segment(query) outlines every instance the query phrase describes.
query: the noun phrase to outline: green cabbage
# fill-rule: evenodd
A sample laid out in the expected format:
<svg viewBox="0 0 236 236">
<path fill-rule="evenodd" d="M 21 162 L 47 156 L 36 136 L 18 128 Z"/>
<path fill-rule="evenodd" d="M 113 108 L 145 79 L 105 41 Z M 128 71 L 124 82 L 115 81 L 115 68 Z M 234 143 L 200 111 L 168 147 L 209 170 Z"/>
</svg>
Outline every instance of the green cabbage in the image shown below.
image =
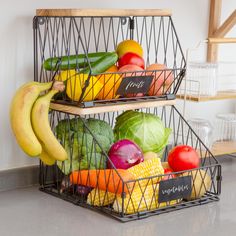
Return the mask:
<svg viewBox="0 0 236 236">
<path fill-rule="evenodd" d="M 115 141 L 123 139 L 128 139 L 133 141 L 141 148 L 144 153 L 150 151 L 158 153 L 162 153 L 168 142 L 169 137 L 171 133 L 171 129 L 165 127 L 161 119 L 157 116 L 153 114 L 146 113 L 134 111 L 127 111 L 119 115 L 116 119 L 116 123 L 114 129 Z"/>
</svg>

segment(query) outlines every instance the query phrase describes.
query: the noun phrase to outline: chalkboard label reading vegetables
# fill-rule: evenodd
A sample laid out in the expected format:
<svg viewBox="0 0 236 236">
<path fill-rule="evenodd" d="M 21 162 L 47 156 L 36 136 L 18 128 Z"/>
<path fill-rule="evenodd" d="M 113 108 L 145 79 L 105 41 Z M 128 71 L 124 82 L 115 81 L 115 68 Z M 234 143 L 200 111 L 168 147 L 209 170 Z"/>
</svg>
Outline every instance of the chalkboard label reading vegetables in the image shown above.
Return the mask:
<svg viewBox="0 0 236 236">
<path fill-rule="evenodd" d="M 116 92 L 117 95 L 119 95 L 123 96 L 129 94 L 134 94 L 138 93 L 147 94 L 148 91 L 153 79 L 153 76 L 129 76 L 123 78 L 119 87 L 117 91 Z"/>
<path fill-rule="evenodd" d="M 159 191 L 159 195 L 158 202 L 160 203 L 178 199 L 186 198 L 190 196 L 192 191 L 191 180 L 192 177 L 190 176 L 187 176 L 183 177 L 175 178 L 163 181 L 160 181 Z"/>
</svg>

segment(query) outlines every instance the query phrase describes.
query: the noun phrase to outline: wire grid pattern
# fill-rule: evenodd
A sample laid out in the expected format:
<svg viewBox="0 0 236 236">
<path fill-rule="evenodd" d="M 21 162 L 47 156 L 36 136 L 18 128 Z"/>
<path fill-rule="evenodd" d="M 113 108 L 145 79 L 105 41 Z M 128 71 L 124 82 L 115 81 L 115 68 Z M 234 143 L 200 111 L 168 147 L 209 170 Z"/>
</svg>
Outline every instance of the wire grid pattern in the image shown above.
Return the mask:
<svg viewBox="0 0 236 236">
<path fill-rule="evenodd" d="M 113 192 L 109 191 L 109 183 L 115 183 L 117 180 L 117 171 L 114 167 L 107 176 L 104 167 L 98 167 L 102 161 L 110 162 L 107 152 L 103 150 L 102 144 L 97 141 L 96 137 L 88 128 L 85 121 L 83 125 L 84 133 L 89 133 L 92 137 L 92 142 L 89 150 L 101 150 L 100 161 L 95 168 L 98 168 L 94 179 L 98 179 L 99 173 L 104 176 L 106 189 L 102 189 L 98 188 L 100 183 L 96 183 L 93 189 L 87 187 L 81 190 L 82 186 L 75 184 L 71 184 L 69 175 L 65 175 L 56 165 L 50 167 L 40 163 L 40 180 L 41 190 L 49 193 L 82 206 L 105 213 L 122 221 L 138 219 L 154 214 L 158 214 L 170 211 L 218 200 L 218 196 L 221 191 L 221 168 L 218 162 L 197 136 L 188 124 L 174 106 L 167 106 L 165 107 L 139 109 L 140 112 L 151 113 L 157 115 L 161 118 L 164 125 L 172 129 L 172 135 L 166 148 L 163 153 L 162 161 L 165 161 L 169 151 L 173 146 L 180 144 L 187 144 L 193 146 L 197 151 L 201 158 L 201 166 L 197 169 L 175 173 L 177 176 L 184 176 L 188 175 L 192 176 L 192 195 L 196 198 L 190 199 L 178 199 L 161 203 L 158 202 L 159 183 L 162 178 L 171 179 L 172 174 L 158 174 L 158 169 L 156 175 L 130 180 L 119 179 L 119 184 L 114 187 Z M 51 118 L 51 125 L 54 129 L 60 121 L 66 122 L 65 134 L 70 132 L 71 128 L 71 120 L 77 120 L 78 116 L 68 114 L 55 111 L 52 111 Z M 81 118 L 86 119 L 93 118 L 105 121 L 113 127 L 117 116 L 122 112 L 112 112 L 86 116 Z M 74 139 L 79 138 L 70 134 L 69 144 L 70 148 L 68 152 L 69 157 L 72 161 L 74 153 L 73 147 Z M 91 161 L 91 153 L 86 153 L 87 157 L 87 161 Z M 65 138 L 58 137 L 62 144 Z M 87 146 L 88 139 L 84 138 L 84 141 Z M 75 151 L 80 153 L 80 148 Z M 88 177 L 87 181 L 90 181 Z"/>
</svg>

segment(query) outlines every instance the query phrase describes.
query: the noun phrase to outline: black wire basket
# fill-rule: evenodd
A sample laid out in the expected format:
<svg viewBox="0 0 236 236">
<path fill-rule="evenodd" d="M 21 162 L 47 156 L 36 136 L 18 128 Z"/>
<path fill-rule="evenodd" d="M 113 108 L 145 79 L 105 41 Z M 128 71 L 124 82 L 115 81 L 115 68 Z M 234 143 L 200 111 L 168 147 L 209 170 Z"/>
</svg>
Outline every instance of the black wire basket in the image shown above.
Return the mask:
<svg viewBox="0 0 236 236">
<path fill-rule="evenodd" d="M 51 15 L 44 14 L 36 16 L 33 23 L 34 29 L 34 77 L 35 81 L 45 82 L 53 80 L 61 80 L 65 82 L 66 87 L 65 92 L 56 97 L 55 103 L 86 107 L 105 105 L 111 105 L 119 103 L 146 101 L 150 99 L 155 100 L 161 100 L 174 99 L 185 73 L 185 60 L 176 32 L 172 19 L 170 14 L 156 15 L 146 15 L 129 16 L 116 14 L 112 16 L 58 16 L 57 14 Z M 125 40 L 133 40 L 139 44 L 143 51 L 142 57 L 145 64 L 144 68 L 131 66 L 124 69 L 117 69 L 118 62 L 116 56 L 117 46 Z M 103 55 L 107 56 L 107 61 L 97 64 L 98 60 Z M 104 67 L 106 63 L 111 64 L 107 71 L 107 65 Z M 132 82 L 133 87 L 127 83 Z M 140 87 L 140 83 L 145 84 Z"/>
<path fill-rule="evenodd" d="M 85 207 L 100 212 L 124 222 L 137 219 L 141 219 L 153 215 L 160 214 L 185 208 L 200 205 L 219 200 L 219 195 L 221 191 L 221 166 L 174 106 L 168 106 L 138 109 L 135 111 L 147 114 L 152 114 L 159 117 L 165 127 L 171 129 L 171 133 L 168 143 L 159 154 L 162 164 L 167 161 L 167 157 L 171 149 L 178 145 L 190 145 L 196 150 L 200 157 L 200 165 L 198 168 L 171 173 L 158 172 L 158 167 L 153 175 L 131 178 L 121 171 L 113 166 L 107 152 L 113 140 L 109 141 L 109 137 L 116 123 L 116 119 L 123 111 L 101 113 L 90 115 L 80 116 L 52 110 L 50 118 L 53 131 L 67 152 L 69 160 L 63 162 L 57 161 L 54 165 L 50 166 L 40 163 L 40 189 L 45 192 L 80 206 Z M 97 126 L 93 124 L 93 121 L 100 122 L 100 131 Z M 160 160 L 157 157 L 154 161 Z M 97 129 L 95 133 L 93 129 Z M 109 169 L 106 167 L 110 165 Z"/>
<path fill-rule="evenodd" d="M 40 162 L 40 190 L 80 206 L 100 212 L 124 222 L 206 203 L 219 200 L 219 195 L 221 191 L 221 166 L 212 154 L 173 105 L 174 99 L 185 73 L 185 59 L 169 11 L 155 10 L 78 10 L 39 10 L 33 22 L 34 32 L 34 80 L 40 82 L 46 82 L 54 80 L 64 81 L 66 87 L 64 92 L 55 96 L 51 104 L 50 124 L 55 135 L 67 152 L 68 160 L 51 162 L 46 159 Z M 127 170 L 116 168 L 109 155 L 109 150 L 113 143 L 118 140 L 114 136 L 117 119 L 127 110 L 137 112 L 159 118 L 165 128 L 171 131 L 169 138 L 158 152 L 159 158 L 152 158 L 132 167 Z M 171 149 L 178 145 L 188 145 L 194 148 L 200 157 L 200 165 L 196 168 L 177 172 L 165 173 L 164 166 L 168 167 L 167 158 Z M 124 41 L 135 42 L 137 55 L 141 49 L 145 67 L 122 69 L 118 51 L 119 46 Z"/>
</svg>

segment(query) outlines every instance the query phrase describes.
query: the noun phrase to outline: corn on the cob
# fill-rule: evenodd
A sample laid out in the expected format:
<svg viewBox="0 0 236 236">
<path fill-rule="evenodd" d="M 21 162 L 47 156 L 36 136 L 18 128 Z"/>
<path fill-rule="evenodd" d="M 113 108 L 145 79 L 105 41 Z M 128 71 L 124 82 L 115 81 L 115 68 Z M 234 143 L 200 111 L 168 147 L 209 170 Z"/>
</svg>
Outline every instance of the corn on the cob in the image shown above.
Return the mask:
<svg viewBox="0 0 236 236">
<path fill-rule="evenodd" d="M 113 209 L 117 212 L 122 212 L 125 214 L 131 214 L 140 212 L 149 210 L 148 211 L 176 204 L 182 200 L 174 200 L 166 202 L 160 203 L 158 203 L 158 201 L 159 183 L 155 185 L 149 185 L 146 187 L 135 187 L 130 195 L 126 196 L 126 198 L 124 198 L 124 208 L 122 211 L 122 197 L 118 196 L 115 200 L 113 204 Z"/>
<path fill-rule="evenodd" d="M 160 158 L 152 158 L 138 164 L 126 170 L 133 175 L 135 179 L 145 178 L 164 174 L 164 168 L 163 168 L 161 163 Z M 136 185 L 146 186 L 147 185 L 154 184 L 160 181 L 161 181 L 162 177 L 157 177 L 155 178 L 150 178 L 138 181 L 136 181 Z"/>
<path fill-rule="evenodd" d="M 88 195 L 87 199 L 87 203 L 94 206 L 105 206 L 111 204 L 115 201 L 116 195 L 116 194 L 106 191 L 101 190 L 97 188 L 94 188 Z"/>
<path fill-rule="evenodd" d="M 133 192 L 137 191 L 141 193 L 141 191 L 140 187 L 143 186 L 143 192 L 145 188 L 145 186 L 150 185 L 154 186 L 154 184 L 160 181 L 162 177 L 148 178 L 149 177 L 160 175 L 164 174 L 164 170 L 161 164 L 161 162 L 159 158 L 153 158 L 127 169 L 128 172 L 133 175 L 134 179 L 147 178 L 147 179 L 136 181 L 133 182 L 135 187 L 134 188 Z M 94 206 L 103 206 L 111 204 L 115 201 L 116 198 L 120 198 L 120 196 L 113 193 L 95 188 L 89 194 L 87 198 L 87 203 Z M 131 189 L 130 187 L 130 192 L 132 192 L 133 186 Z M 148 192 L 151 190 L 145 190 Z"/>
</svg>

